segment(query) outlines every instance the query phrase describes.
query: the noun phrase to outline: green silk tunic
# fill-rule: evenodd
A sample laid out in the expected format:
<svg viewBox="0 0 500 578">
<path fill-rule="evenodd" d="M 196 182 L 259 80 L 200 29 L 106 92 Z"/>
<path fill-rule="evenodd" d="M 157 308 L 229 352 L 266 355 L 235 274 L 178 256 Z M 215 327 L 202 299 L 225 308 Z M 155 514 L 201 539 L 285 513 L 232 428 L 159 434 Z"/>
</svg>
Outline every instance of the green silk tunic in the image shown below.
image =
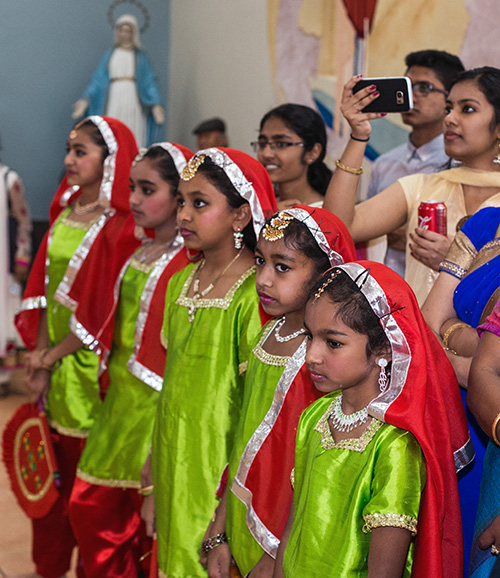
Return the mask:
<svg viewBox="0 0 500 578">
<path fill-rule="evenodd" d="M 78 477 L 92 484 L 112 487 L 139 488 L 141 469 L 147 458 L 152 439 L 154 417 L 159 397 L 159 393 L 144 383 L 129 372 L 127 364 L 133 352 L 135 330 L 139 313 L 141 296 L 154 264 L 145 266 L 132 260 L 125 272 L 120 287 L 120 294 L 116 314 L 112 346 L 108 364 L 109 378 L 109 387 L 100 412 L 86 442 L 78 467 Z"/>
<path fill-rule="evenodd" d="M 52 374 L 46 409 L 50 425 L 63 435 L 82 438 L 87 436 L 101 405 L 98 383 L 98 371 L 99 357 L 87 348 L 83 347 L 75 352 L 62 358 L 61 363 Z M 92 223 L 81 223 L 68 219 L 69 209 L 60 215 L 53 228 L 48 250 L 47 318 L 50 348 L 54 346 L 70 333 L 69 322 L 73 312 L 56 301 L 53 296 L 63 278 L 71 258 L 76 251 Z"/>
<path fill-rule="evenodd" d="M 250 356 L 251 346 L 261 328 L 261 323 L 255 286 L 255 268 L 251 268 L 238 280 L 223 299 L 193 299 L 186 297 L 198 264 L 190 265 L 172 277 L 167 290 L 163 337 L 169 342 L 163 387 L 160 397 L 154 430 L 152 454 L 160 576 L 172 578 L 203 577 L 208 575 L 199 562 L 199 554 L 202 540 L 217 503 L 215 492 L 222 473 L 228 462 L 243 399 L 244 373 Z"/>
<path fill-rule="evenodd" d="M 346 578 L 361 578 L 367 576 L 370 532 L 374 527 L 388 526 L 404 528 L 415 534 L 421 494 L 425 483 L 425 464 L 420 446 L 411 433 L 373 419 L 367 431 L 360 438 L 334 443 L 328 424 L 332 401 L 339 392 L 322 397 L 303 412 L 297 433 L 294 481 L 294 520 L 284 557 L 284 577 L 289 578 L 309 578 L 331 576 Z M 410 578 L 413 557 L 414 543 L 412 539 L 402 577 Z"/>
<path fill-rule="evenodd" d="M 229 479 L 227 487 L 227 498 L 226 531 L 232 555 L 242 575 L 246 575 L 258 562 L 264 552 L 249 530 L 246 519 L 247 508 L 230 490 L 234 478 L 238 470 L 243 452 L 251 438 L 271 407 L 276 387 L 290 358 L 268 354 L 263 348 L 266 340 L 273 330 L 278 321 L 274 320 L 265 327 L 259 340 L 253 350 L 249 363 L 245 381 L 244 399 L 240 418 L 229 463 Z"/>
</svg>

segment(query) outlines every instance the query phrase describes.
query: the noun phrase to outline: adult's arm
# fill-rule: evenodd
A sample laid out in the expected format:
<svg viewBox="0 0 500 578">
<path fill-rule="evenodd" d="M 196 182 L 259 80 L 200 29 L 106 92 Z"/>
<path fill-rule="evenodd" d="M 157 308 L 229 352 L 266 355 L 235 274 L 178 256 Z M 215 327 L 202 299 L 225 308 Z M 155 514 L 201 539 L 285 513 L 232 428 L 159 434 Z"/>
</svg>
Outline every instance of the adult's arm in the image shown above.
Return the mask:
<svg viewBox="0 0 500 578">
<path fill-rule="evenodd" d="M 431 329 L 441 343 L 445 333 L 453 324 L 461 322 L 456 313 L 453 306 L 453 295 L 456 288 L 459 283 L 459 279 L 443 271 L 439 275 L 435 283 L 422 307 L 422 314 Z M 460 385 L 466 389 L 471 358 L 477 346 L 477 334 L 474 328 L 459 328 L 451 334 L 448 341 L 448 348 L 454 351 L 446 351 L 448 357 L 454 368 Z"/>
<path fill-rule="evenodd" d="M 336 167 L 325 196 L 324 207 L 343 219 L 355 242 L 367 241 L 391 232 L 406 223 L 408 209 L 403 189 L 399 183 L 394 183 L 375 197 L 357 205 L 355 205 L 359 176 Z M 341 110 L 350 127 L 352 138 L 350 138 L 340 159 L 341 164 L 356 170 L 362 167 L 366 145 L 363 141 L 369 138 L 371 131 L 370 121 L 383 117 L 384 113 L 363 113 L 362 108 L 379 96 L 375 88 L 368 87 L 353 95 L 351 91 L 360 78 L 355 76 L 344 87 Z"/>
</svg>

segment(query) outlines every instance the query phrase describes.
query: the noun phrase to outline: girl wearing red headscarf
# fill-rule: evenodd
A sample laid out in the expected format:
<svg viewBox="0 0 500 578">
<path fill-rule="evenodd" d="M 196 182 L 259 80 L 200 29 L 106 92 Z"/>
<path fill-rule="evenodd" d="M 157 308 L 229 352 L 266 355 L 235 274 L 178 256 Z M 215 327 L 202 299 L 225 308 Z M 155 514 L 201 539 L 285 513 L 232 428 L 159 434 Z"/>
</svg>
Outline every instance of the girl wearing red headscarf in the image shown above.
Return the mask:
<svg viewBox="0 0 500 578">
<path fill-rule="evenodd" d="M 317 389 L 327 394 L 303 411 L 297 431 L 295 456 L 293 508 L 278 553 L 274 577 L 318 577 L 322 576 L 404 578 L 455 578 L 462 575 L 462 539 L 456 470 L 467 464 L 468 430 L 454 371 L 440 345 L 423 319 L 413 292 L 402 278 L 384 265 L 367 261 L 337 266 L 318 282 L 306 307 L 305 321 L 307 343 L 306 362 Z"/>
<path fill-rule="evenodd" d="M 158 398 L 162 385 L 166 354 L 160 339 L 167 284 L 172 275 L 186 266 L 189 261 L 182 239 L 176 231 L 177 190 L 180 173 L 192 155 L 184 146 L 161 142 L 141 152 L 133 163 L 130 177 L 131 185 L 130 207 L 140 235 L 146 227 L 154 238 L 147 237 L 122 268 L 116 284 L 114 304 L 109 323 L 103 333 L 108 368 L 109 384 L 103 405 L 89 436 L 79 463 L 70 503 L 70 517 L 78 542 L 86 576 L 94 578 L 135 578 L 139 575 L 141 555 L 152 546 L 146 539 L 140 515 L 141 468 L 147 458 L 151 445 L 152 431 Z"/>
<path fill-rule="evenodd" d="M 309 288 L 330 267 L 355 259 L 356 253 L 351 237 L 342 222 L 328 211 L 304 206 L 296 206 L 279 213 L 267 222 L 261 233 L 256 249 L 256 287 L 263 309 L 275 318 L 263 330 L 252 351 L 245 382 L 245 393 L 241 415 L 229 464 L 229 485 L 223 496 L 203 549 L 208 552 L 208 576 L 229 577 L 231 555 L 243 576 L 252 571 L 272 573 L 276 552 L 286 521 L 292 497 L 289 479 L 294 457 L 293 446 L 282 441 L 294 435 L 301 412 L 321 394 L 314 387 L 307 373 L 304 362 L 303 321 Z M 220 541 L 227 538 L 228 544 L 220 546 Z"/>
<path fill-rule="evenodd" d="M 161 576 L 202 576 L 206 573 L 199 561 L 199 550 L 203 535 L 216 504 L 213 491 L 228 460 L 243 395 L 243 382 L 252 342 L 262 325 L 255 285 L 254 250 L 257 236 L 267 217 L 277 212 L 272 186 L 264 167 L 249 155 L 229 148 L 211 148 L 196 153 L 182 173 L 179 188 L 177 222 L 187 249 L 203 251 L 204 257 L 198 264 L 189 266 L 171 279 L 167 291 L 162 338 L 169 347 L 153 436 L 152 458 L 158 544 L 158 563 Z"/>
<path fill-rule="evenodd" d="M 129 237 L 117 248 L 116 241 L 129 214 L 128 200 L 129 190 L 128 177 L 132 160 L 138 151 L 131 131 L 122 123 L 111 118 L 97 116 L 88 118 L 76 125 L 69 135 L 65 164 L 67 171 L 50 207 L 50 228 L 41 245 L 34 263 L 16 322 L 17 327 L 30 352 L 27 361 L 27 385 L 33 401 L 44 399 L 49 422 L 54 432 L 54 448 L 61 479 L 60 498 L 47 516 L 33 520 L 33 557 L 37 575 L 46 578 L 56 578 L 65 574 L 70 566 L 71 554 L 76 542 L 67 516 L 67 505 L 73 483 L 77 463 L 85 440 L 101 405 L 97 375 L 98 365 L 98 344 L 87 325 L 91 308 L 96 316 L 109 310 L 114 282 L 111 264 L 117 253 L 125 255 L 136 241 Z"/>
</svg>

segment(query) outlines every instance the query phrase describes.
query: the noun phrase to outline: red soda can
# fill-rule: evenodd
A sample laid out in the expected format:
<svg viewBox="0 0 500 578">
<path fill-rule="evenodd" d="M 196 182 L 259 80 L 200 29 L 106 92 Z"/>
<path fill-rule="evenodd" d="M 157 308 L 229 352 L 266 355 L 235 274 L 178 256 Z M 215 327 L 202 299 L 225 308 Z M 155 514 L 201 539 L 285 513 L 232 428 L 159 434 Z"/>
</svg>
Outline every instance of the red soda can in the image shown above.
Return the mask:
<svg viewBox="0 0 500 578">
<path fill-rule="evenodd" d="M 418 227 L 424 229 L 435 232 L 442 235 L 447 235 L 447 212 L 446 205 L 440 201 L 422 201 L 418 210 Z"/>
</svg>

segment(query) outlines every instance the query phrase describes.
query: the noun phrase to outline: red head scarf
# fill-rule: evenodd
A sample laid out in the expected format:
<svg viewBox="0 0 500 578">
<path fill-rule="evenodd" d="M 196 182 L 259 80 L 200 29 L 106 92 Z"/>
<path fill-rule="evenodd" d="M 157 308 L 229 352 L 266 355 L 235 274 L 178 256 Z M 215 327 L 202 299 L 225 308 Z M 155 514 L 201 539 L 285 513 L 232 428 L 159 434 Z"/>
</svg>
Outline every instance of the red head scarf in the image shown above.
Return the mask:
<svg viewBox="0 0 500 578">
<path fill-rule="evenodd" d="M 277 385 L 272 403 L 266 415 L 247 445 L 240 459 L 240 464 L 230 489 L 246 506 L 248 527 L 254 538 L 269 555 L 275 556 L 287 519 L 293 495 L 289 477 L 294 465 L 294 445 L 282 441 L 294 439 L 301 412 L 323 394 L 315 388 L 305 364 L 305 342 L 303 342 L 292 357 Z M 340 219 L 327 210 L 300 205 L 280 212 L 292 216 L 306 226 L 319 246 L 328 255 L 331 266 L 338 265 L 356 258 L 356 251 L 350 234 Z"/>
<path fill-rule="evenodd" d="M 381 323 L 392 347 L 392 361 L 390 385 L 387 390 L 370 403 L 367 411 L 378 419 L 411 432 L 420 444 L 425 458 L 427 477 L 420 508 L 415 554 L 412 571 L 412 578 L 455 578 L 462 575 L 463 560 L 461 522 L 456 473 L 472 459 L 468 428 L 455 373 L 442 347 L 424 321 L 414 294 L 408 285 L 400 276 L 384 265 L 365 261 L 340 266 L 357 284 Z"/>
<path fill-rule="evenodd" d="M 234 149 L 220 147 L 222 148 L 211 148 L 198 151 L 190 162 L 195 161 L 200 155 L 207 155 L 218 166 L 222 168 L 237 192 L 249 203 L 252 215 L 254 231 L 257 238 L 267 218 L 277 211 L 276 199 L 271 181 L 263 165 L 250 155 Z"/>
<path fill-rule="evenodd" d="M 110 151 L 103 164 L 104 171 L 99 194 L 100 204 L 106 208 L 90 229 L 74 255 L 62 281 L 56 292 L 56 299 L 74 311 L 70 328 L 89 347 L 95 346 L 92 335 L 84 328 L 90 308 L 98 309 L 102 320 L 108 307 L 114 283 L 111 266 L 116 250 L 128 254 L 136 241 L 131 237 L 118 247 L 116 241 L 129 213 L 128 203 L 129 193 L 129 174 L 131 163 L 138 151 L 133 134 L 121 121 L 104 116 L 93 116 L 86 118 L 96 125 Z M 80 191 L 79 187 L 68 187 L 65 176 L 54 197 L 50 210 L 50 229 L 44 238 L 34 261 L 21 306 L 16 318 L 16 326 L 24 342 L 30 350 L 36 347 L 40 310 L 46 307 L 45 280 L 47 261 L 47 250 L 55 220 L 62 211 L 78 198 Z"/>
<path fill-rule="evenodd" d="M 165 299 L 168 282 L 173 274 L 184 268 L 190 261 L 182 239 L 179 235 L 173 242 L 172 247 L 162 255 L 155 264 L 150 274 L 141 298 L 139 315 L 136 326 L 134 352 L 128 363 L 128 367 L 132 374 L 154 389 L 161 390 L 166 356 L 166 352 L 160 341 L 161 328 L 163 322 Z M 130 262 L 130 258 L 124 263 L 115 263 L 115 268 L 119 267 L 120 272 L 117 277 L 112 308 L 107 317 L 108 320 L 101 331 L 97 326 L 96 335 L 104 352 L 110 351 L 114 327 L 114 316 L 118 303 L 120 284 L 126 269 Z M 181 145 L 169 142 L 154 143 L 148 148 L 161 147 L 170 155 L 179 175 L 193 154 L 192 151 Z M 140 154 L 136 157 L 136 161 L 141 161 L 148 149 L 141 149 Z M 106 389 L 106 375 L 101 375 L 101 382 L 102 389 Z M 136 226 L 131 215 L 126 226 L 130 227 Z M 136 227 L 136 235 L 145 238 L 140 229 Z M 150 236 L 155 235 L 152 230 Z M 128 231 L 122 234 L 128 235 Z"/>
</svg>

